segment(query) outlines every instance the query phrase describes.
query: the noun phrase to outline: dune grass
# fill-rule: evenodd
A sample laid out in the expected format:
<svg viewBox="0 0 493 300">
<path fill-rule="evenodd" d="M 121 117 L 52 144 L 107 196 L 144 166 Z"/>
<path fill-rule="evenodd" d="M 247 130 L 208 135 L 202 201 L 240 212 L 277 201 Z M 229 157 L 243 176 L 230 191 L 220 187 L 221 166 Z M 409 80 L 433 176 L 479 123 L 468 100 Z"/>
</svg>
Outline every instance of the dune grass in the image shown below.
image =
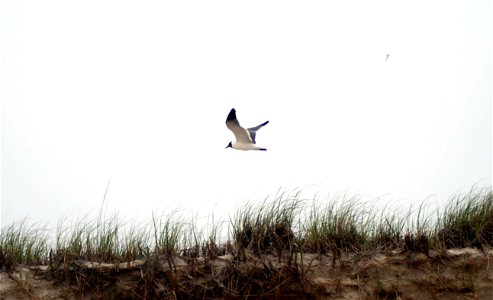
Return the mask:
<svg viewBox="0 0 493 300">
<path fill-rule="evenodd" d="M 446 248 L 470 246 L 480 248 L 486 245 L 493 246 L 493 199 L 491 190 L 480 193 L 472 191 L 468 194 L 462 195 L 458 195 L 451 199 L 442 214 L 438 214 L 437 225 L 434 229 L 433 237 L 437 243 Z"/>
<path fill-rule="evenodd" d="M 13 223 L 7 227 L 2 229 L 0 236 L 0 267 L 4 267 L 11 271 L 14 266 L 19 263 L 32 264 L 39 264 L 45 262 L 48 254 L 48 242 L 46 229 L 35 224 L 29 225 L 26 220 Z"/>
<path fill-rule="evenodd" d="M 470 193 L 452 197 L 444 208 L 424 216 L 423 204 L 403 215 L 394 209 L 377 210 L 370 203 L 362 201 L 356 196 L 344 195 L 328 202 L 302 200 L 299 192 L 278 194 L 274 199 L 266 199 L 258 203 L 250 202 L 239 208 L 226 225 L 228 232 L 225 242 L 219 241 L 224 221 L 214 222 L 204 229 L 197 228 L 193 217 L 188 218 L 178 211 L 165 215 L 153 215 L 150 224 L 130 225 L 123 223 L 115 216 L 102 221 L 101 218 L 77 220 L 68 226 L 64 218 L 57 225 L 55 243 L 49 240 L 48 230 L 44 226 L 30 225 L 25 219 L 1 229 L 0 238 L 0 262 L 3 266 L 14 263 L 29 264 L 47 263 L 50 255 L 63 255 L 70 259 L 104 262 L 124 262 L 155 255 L 177 255 L 181 253 L 190 253 L 195 249 L 196 255 L 203 255 L 207 248 L 216 248 L 215 253 L 206 254 L 212 257 L 220 253 L 233 252 L 241 258 L 247 248 L 255 254 L 272 253 L 282 257 L 283 252 L 303 251 L 323 254 L 334 248 L 344 251 L 353 251 L 401 248 L 405 246 L 405 237 L 426 235 L 430 248 L 475 247 L 480 248 L 493 246 L 493 195 L 490 188 L 473 189 Z"/>
<path fill-rule="evenodd" d="M 403 212 L 389 207 L 377 209 L 375 205 L 356 196 L 345 195 L 324 201 L 302 199 L 299 192 L 279 193 L 274 197 L 257 203 L 250 202 L 237 209 L 228 221 L 214 220 L 213 214 L 206 228 L 198 228 L 195 217 L 176 211 L 166 214 L 152 216 L 152 220 L 146 224 L 124 224 L 115 216 L 108 218 L 83 219 L 67 225 L 67 219 L 62 219 L 57 225 L 54 242 L 50 239 L 48 230 L 42 226 L 30 225 L 24 220 L 3 228 L 0 234 L 0 268 L 12 271 L 18 264 L 37 265 L 49 265 L 52 270 L 68 270 L 76 262 L 92 262 L 129 265 L 137 260 L 156 262 L 151 271 L 143 275 L 144 283 L 151 286 L 155 283 L 154 276 L 165 276 L 174 293 L 181 291 L 186 295 L 193 295 L 193 290 L 205 283 L 192 284 L 187 279 L 186 284 L 179 284 L 176 273 L 177 258 L 186 261 L 191 270 L 187 278 L 196 278 L 198 272 L 216 274 L 202 263 L 228 254 L 236 263 L 220 278 L 211 278 L 213 290 L 205 289 L 213 295 L 220 286 L 223 295 L 235 296 L 255 293 L 264 294 L 274 289 L 295 272 L 301 272 L 297 265 L 304 254 L 331 255 L 334 266 L 343 252 L 363 253 L 394 250 L 406 252 L 420 252 L 428 255 L 428 250 L 442 250 L 455 247 L 469 247 L 484 248 L 493 246 L 493 194 L 491 188 L 474 189 L 469 193 L 453 197 L 443 209 L 427 214 L 423 204 Z M 269 261 L 262 260 L 266 256 L 274 257 L 279 263 L 285 262 L 287 273 L 276 272 Z M 241 282 L 255 278 L 264 278 L 265 272 L 271 273 L 272 282 L 254 282 L 247 286 Z M 245 263 L 254 258 L 261 262 L 263 275 L 251 264 L 246 267 Z M 164 271 L 159 263 L 163 258 L 168 268 Z M 168 295 L 172 290 L 162 290 L 160 296 Z M 243 269 L 237 266 L 243 263 Z M 195 267 L 202 264 L 202 268 Z"/>
</svg>

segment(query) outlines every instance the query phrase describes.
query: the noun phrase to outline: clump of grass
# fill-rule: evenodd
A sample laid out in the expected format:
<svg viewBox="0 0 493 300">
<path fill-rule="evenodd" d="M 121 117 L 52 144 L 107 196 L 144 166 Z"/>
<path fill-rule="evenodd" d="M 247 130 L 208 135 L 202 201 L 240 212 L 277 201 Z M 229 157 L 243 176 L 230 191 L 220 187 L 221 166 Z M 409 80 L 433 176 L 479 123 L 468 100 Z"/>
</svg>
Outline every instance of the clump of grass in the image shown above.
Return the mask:
<svg viewBox="0 0 493 300">
<path fill-rule="evenodd" d="M 40 264 L 46 261 L 48 250 L 48 242 L 46 229 L 42 227 L 40 228 L 35 225 L 28 225 L 25 219 L 21 221 L 12 223 L 10 226 L 1 229 L 0 236 L 0 268 L 4 267 L 9 271 L 13 269 L 17 263 L 32 264 Z"/>
<path fill-rule="evenodd" d="M 173 216 L 176 213 L 171 213 L 167 215 L 162 215 L 158 218 L 153 215 L 152 226 L 153 224 L 154 250 L 154 254 L 163 254 L 169 256 L 175 255 L 180 249 L 180 244 L 183 233 L 183 229 L 186 224 Z"/>
<path fill-rule="evenodd" d="M 202 243 L 201 252 L 203 257 L 210 260 L 214 259 L 221 255 L 225 255 L 227 252 L 231 253 L 232 251 L 231 243 L 228 241 L 222 244 L 221 240 L 222 230 L 225 224 L 222 220 L 215 221 L 214 214 L 212 214 L 208 220 L 206 227 L 206 232 L 202 239 Z M 193 227 L 196 228 L 196 226 Z"/>
<path fill-rule="evenodd" d="M 120 235 L 119 242 L 119 247 L 118 251 L 120 260 L 128 263 L 129 262 L 138 259 L 142 259 L 150 256 L 151 254 L 149 247 L 151 238 L 150 233 L 149 226 L 145 224 L 139 225 L 132 224 L 128 230 L 123 234 Z"/>
<path fill-rule="evenodd" d="M 367 231 L 363 226 L 368 220 L 368 213 L 364 213 L 358 205 L 357 198 L 343 196 L 341 199 L 322 205 L 315 203 L 309 211 L 308 217 L 304 229 L 304 250 L 321 254 L 325 254 L 330 251 L 334 253 L 338 253 L 342 250 L 356 250 L 361 249 L 363 239 Z"/>
<path fill-rule="evenodd" d="M 473 189 L 470 193 L 463 195 L 458 195 L 449 202 L 442 214 L 439 214 L 436 229 L 436 238 L 441 245 L 446 248 L 461 247 L 473 247 L 482 248 L 486 246 L 493 246 L 493 194 L 491 189 Z"/>
<path fill-rule="evenodd" d="M 399 217 L 395 211 L 384 214 L 381 214 L 376 220 L 376 224 L 373 229 L 371 242 L 370 248 L 373 247 L 373 248 L 386 250 L 393 249 L 400 247 L 404 233 L 404 229 L 406 222 L 404 219 Z"/>
<path fill-rule="evenodd" d="M 44 230 L 38 228 L 34 225 L 29 226 L 25 221 L 12 224 L 5 229 L 3 229 L 0 235 L 0 256 L 4 261 L 5 264 L 12 263 L 34 263 L 34 264 L 43 262 L 47 252 L 47 239 Z"/>
<path fill-rule="evenodd" d="M 120 255 L 119 250 L 119 231 L 120 225 L 116 217 L 103 222 L 99 218 L 87 221 L 77 220 L 72 227 L 64 227 L 64 220 L 60 221 L 57 227 L 55 256 L 64 256 L 64 260 L 71 259 L 104 262 L 115 262 Z"/>
<path fill-rule="evenodd" d="M 266 253 L 275 253 L 280 261 L 285 250 L 292 254 L 295 246 L 295 218 L 297 214 L 302 207 L 302 202 L 298 191 L 292 194 L 278 193 L 273 200 L 266 199 L 261 203 L 256 205 L 249 203 L 237 211 L 235 216 L 231 223 L 233 230 L 233 240 L 236 246 L 236 254 L 238 258 L 244 261 L 246 260 L 246 250 L 252 251 L 255 255 L 260 256 Z"/>
<path fill-rule="evenodd" d="M 412 253 L 422 253 L 429 257 L 429 252 L 431 245 L 430 239 L 432 235 L 432 223 L 430 219 L 430 216 L 426 214 L 426 208 L 423 202 L 416 211 L 409 211 L 407 218 L 407 227 L 402 247 L 405 252 Z"/>
</svg>

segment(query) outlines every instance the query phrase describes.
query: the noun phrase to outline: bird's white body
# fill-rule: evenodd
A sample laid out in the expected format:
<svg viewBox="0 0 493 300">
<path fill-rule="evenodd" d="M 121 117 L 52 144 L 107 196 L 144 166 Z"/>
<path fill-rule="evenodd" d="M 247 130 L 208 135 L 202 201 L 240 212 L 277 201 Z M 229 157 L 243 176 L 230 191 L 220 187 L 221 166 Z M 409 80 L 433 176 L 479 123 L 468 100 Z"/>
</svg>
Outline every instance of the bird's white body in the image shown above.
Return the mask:
<svg viewBox="0 0 493 300">
<path fill-rule="evenodd" d="M 241 150 L 257 150 L 266 151 L 267 149 L 260 147 L 256 146 L 255 143 L 256 131 L 266 125 L 270 121 L 267 121 L 255 127 L 250 128 L 246 129 L 241 126 L 238 121 L 236 117 L 236 113 L 235 109 L 231 109 L 226 121 L 226 127 L 234 133 L 236 140 L 235 142 L 230 142 L 226 148 L 230 147 L 234 149 Z"/>
<path fill-rule="evenodd" d="M 238 150 L 258 150 L 265 149 L 260 147 L 259 147 L 252 143 L 240 143 L 236 141 L 232 143 L 232 148 Z"/>
</svg>

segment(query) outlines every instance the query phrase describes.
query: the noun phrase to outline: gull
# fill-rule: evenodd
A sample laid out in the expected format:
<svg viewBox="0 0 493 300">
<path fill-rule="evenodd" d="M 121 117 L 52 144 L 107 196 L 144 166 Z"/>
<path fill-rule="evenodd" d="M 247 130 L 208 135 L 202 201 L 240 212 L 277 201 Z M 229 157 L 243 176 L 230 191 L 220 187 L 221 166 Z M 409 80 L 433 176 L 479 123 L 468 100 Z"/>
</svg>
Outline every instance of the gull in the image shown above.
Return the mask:
<svg viewBox="0 0 493 300">
<path fill-rule="evenodd" d="M 269 120 L 255 127 L 250 128 L 246 129 L 241 127 L 236 117 L 236 111 L 233 107 L 229 113 L 227 117 L 226 124 L 227 128 L 231 130 L 234 133 L 236 140 L 235 142 L 229 142 L 226 148 L 231 148 L 239 150 L 257 150 L 266 151 L 267 149 L 256 146 L 255 143 L 256 131 L 257 131 L 264 126 L 269 123 Z"/>
</svg>

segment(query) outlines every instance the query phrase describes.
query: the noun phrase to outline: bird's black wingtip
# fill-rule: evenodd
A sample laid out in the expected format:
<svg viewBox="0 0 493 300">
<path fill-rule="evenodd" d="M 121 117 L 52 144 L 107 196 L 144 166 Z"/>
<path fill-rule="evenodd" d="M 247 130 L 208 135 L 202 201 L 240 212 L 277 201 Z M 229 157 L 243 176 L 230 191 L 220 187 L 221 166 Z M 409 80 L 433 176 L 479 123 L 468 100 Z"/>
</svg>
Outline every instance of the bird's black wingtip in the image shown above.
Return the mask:
<svg viewBox="0 0 493 300">
<path fill-rule="evenodd" d="M 227 120 L 225 121 L 235 120 L 236 118 L 236 110 L 233 108 L 232 108 L 227 117 Z"/>
</svg>

